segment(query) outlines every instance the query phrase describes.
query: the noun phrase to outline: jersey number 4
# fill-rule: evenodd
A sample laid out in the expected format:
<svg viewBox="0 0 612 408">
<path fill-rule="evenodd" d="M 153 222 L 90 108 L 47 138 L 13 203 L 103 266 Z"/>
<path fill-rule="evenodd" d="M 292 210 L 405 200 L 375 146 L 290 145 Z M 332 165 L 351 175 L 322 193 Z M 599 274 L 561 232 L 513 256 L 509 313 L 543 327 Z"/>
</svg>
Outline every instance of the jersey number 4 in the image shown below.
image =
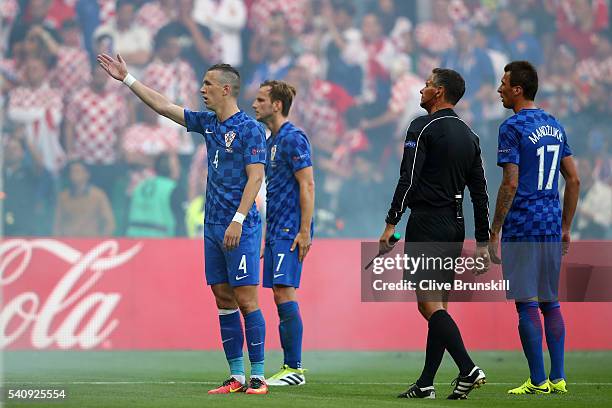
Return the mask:
<svg viewBox="0 0 612 408">
<path fill-rule="evenodd" d="M 554 179 L 556 173 L 559 153 L 560 145 L 546 145 L 546 151 L 550 153 L 551 152 L 553 153 L 553 157 L 546 184 L 544 189 L 548 190 L 552 189 Z M 545 146 L 542 146 L 536 150 L 539 159 L 538 182 L 538 190 L 542 190 L 544 184 L 545 162 L 544 157 L 545 155 L 544 150 Z"/>
<path fill-rule="evenodd" d="M 214 166 L 216 167 L 214 168 L 218 168 L 219 155 L 219 150 L 216 150 L 215 156 L 213 162 Z"/>
</svg>

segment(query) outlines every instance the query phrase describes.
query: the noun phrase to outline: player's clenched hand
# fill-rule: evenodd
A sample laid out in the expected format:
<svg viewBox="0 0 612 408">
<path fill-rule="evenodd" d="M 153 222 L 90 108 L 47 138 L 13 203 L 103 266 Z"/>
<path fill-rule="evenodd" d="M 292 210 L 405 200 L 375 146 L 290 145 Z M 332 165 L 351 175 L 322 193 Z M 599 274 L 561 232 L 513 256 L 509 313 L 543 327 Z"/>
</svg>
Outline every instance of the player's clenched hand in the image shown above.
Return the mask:
<svg viewBox="0 0 612 408">
<path fill-rule="evenodd" d="M 101 67 L 110 75 L 117 80 L 123 81 L 128 73 L 127 66 L 120 54 L 117 54 L 117 60 L 106 54 L 100 54 L 97 56 L 97 60 Z"/>
<path fill-rule="evenodd" d="M 490 238 L 488 246 L 488 250 L 491 261 L 496 264 L 501 264 L 502 260 L 498 257 L 497 253 L 499 244 L 499 238 L 498 233 L 492 232 L 491 232 Z"/>
<path fill-rule="evenodd" d="M 242 224 L 238 223 L 239 222 L 232 221 L 228 227 L 225 232 L 223 244 L 225 249 L 229 251 L 234 249 L 238 247 L 240 241 L 242 230 Z"/>
<path fill-rule="evenodd" d="M 379 251 L 380 255 L 385 254 L 392 250 L 394 246 L 389 242 L 390 238 L 394 235 L 395 231 L 395 225 L 387 224 L 379 240 Z"/>
<path fill-rule="evenodd" d="M 490 258 L 488 250 L 488 246 L 477 246 L 475 253 L 475 257 L 482 259 L 482 263 L 484 264 L 484 268 L 474 268 L 472 272 L 476 275 L 480 275 L 485 273 L 489 270 L 490 264 Z"/>
<path fill-rule="evenodd" d="M 292 252 L 298 246 L 298 258 L 299 262 L 303 262 L 303 260 L 306 256 L 312 244 L 311 245 L 310 231 L 300 231 L 296 236 L 290 249 Z"/>
<path fill-rule="evenodd" d="M 571 239 L 570 232 L 568 231 L 564 231 L 563 230 L 561 239 L 562 241 L 562 255 L 566 255 L 568 253 L 570 245 Z"/>
</svg>

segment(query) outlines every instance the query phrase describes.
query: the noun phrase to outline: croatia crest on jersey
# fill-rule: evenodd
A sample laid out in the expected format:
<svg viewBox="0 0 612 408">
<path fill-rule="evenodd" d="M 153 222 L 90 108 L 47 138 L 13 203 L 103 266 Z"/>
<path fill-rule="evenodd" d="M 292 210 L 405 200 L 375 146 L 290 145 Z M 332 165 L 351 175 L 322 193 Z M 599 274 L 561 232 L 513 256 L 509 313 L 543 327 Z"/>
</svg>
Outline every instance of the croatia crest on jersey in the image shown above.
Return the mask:
<svg viewBox="0 0 612 408">
<path fill-rule="evenodd" d="M 234 140 L 236 136 L 236 134 L 234 131 L 230 131 L 226 133 L 225 133 L 224 137 L 226 148 L 227 151 L 231 151 L 231 145 Z"/>
</svg>

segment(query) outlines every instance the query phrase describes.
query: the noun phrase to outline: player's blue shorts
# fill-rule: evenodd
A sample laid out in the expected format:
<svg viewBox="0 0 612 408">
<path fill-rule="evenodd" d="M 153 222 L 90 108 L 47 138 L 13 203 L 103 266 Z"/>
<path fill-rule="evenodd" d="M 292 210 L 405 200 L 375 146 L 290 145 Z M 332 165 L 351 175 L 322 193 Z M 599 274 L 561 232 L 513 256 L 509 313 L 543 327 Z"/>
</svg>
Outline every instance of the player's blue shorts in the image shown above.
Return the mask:
<svg viewBox="0 0 612 408">
<path fill-rule="evenodd" d="M 558 301 L 558 293 L 562 254 L 562 245 L 560 236 L 529 236 L 513 238 L 502 238 L 501 247 L 503 278 L 509 281 L 509 289 L 506 294 L 507 299 L 525 301 L 534 298 L 539 301 Z"/>
<path fill-rule="evenodd" d="M 293 243 L 293 240 L 275 240 L 266 244 L 264 254 L 263 286 L 267 288 L 271 288 L 276 285 L 288 286 L 298 288 L 300 283 L 302 264 L 298 259 L 299 249 L 296 247 L 293 251 L 289 251 Z"/>
<path fill-rule="evenodd" d="M 206 224 L 204 228 L 205 263 L 205 272 L 207 284 L 212 285 L 222 283 L 228 283 L 233 287 L 259 284 L 261 227 L 243 227 L 242 233 L 238 247 L 230 251 L 226 251 L 223 247 L 223 240 L 226 229 L 225 225 Z"/>
</svg>

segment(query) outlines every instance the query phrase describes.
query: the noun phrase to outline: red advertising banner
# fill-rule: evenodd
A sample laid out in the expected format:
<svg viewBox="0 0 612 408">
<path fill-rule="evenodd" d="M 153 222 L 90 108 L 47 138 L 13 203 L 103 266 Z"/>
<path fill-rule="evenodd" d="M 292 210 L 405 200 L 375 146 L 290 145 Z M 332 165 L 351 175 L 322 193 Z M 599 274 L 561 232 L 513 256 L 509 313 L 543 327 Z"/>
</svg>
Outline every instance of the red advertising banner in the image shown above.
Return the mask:
<svg viewBox="0 0 612 408">
<path fill-rule="evenodd" d="M 217 312 L 212 294 L 205 283 L 203 265 L 203 242 L 198 240 L 70 239 L 7 239 L 0 242 L 0 286 L 2 291 L 0 315 L 0 349 L 221 349 Z M 361 268 L 360 240 L 316 240 L 305 264 L 298 296 L 305 326 L 304 349 L 373 350 L 420 350 L 425 342 L 427 324 L 417 312 L 415 303 L 365 303 L 361 301 L 360 274 Z M 513 302 L 484 303 L 451 303 L 450 312 L 461 327 L 465 342 L 471 349 L 518 349 L 517 319 Z M 570 349 L 612 349 L 612 329 L 588 318 L 597 314 L 599 323 L 612 320 L 612 303 L 562 303 L 567 330 L 566 346 Z M 267 348 L 280 348 L 277 331 L 278 319 L 270 290 L 261 288 L 260 303 L 267 322 Z"/>
</svg>

